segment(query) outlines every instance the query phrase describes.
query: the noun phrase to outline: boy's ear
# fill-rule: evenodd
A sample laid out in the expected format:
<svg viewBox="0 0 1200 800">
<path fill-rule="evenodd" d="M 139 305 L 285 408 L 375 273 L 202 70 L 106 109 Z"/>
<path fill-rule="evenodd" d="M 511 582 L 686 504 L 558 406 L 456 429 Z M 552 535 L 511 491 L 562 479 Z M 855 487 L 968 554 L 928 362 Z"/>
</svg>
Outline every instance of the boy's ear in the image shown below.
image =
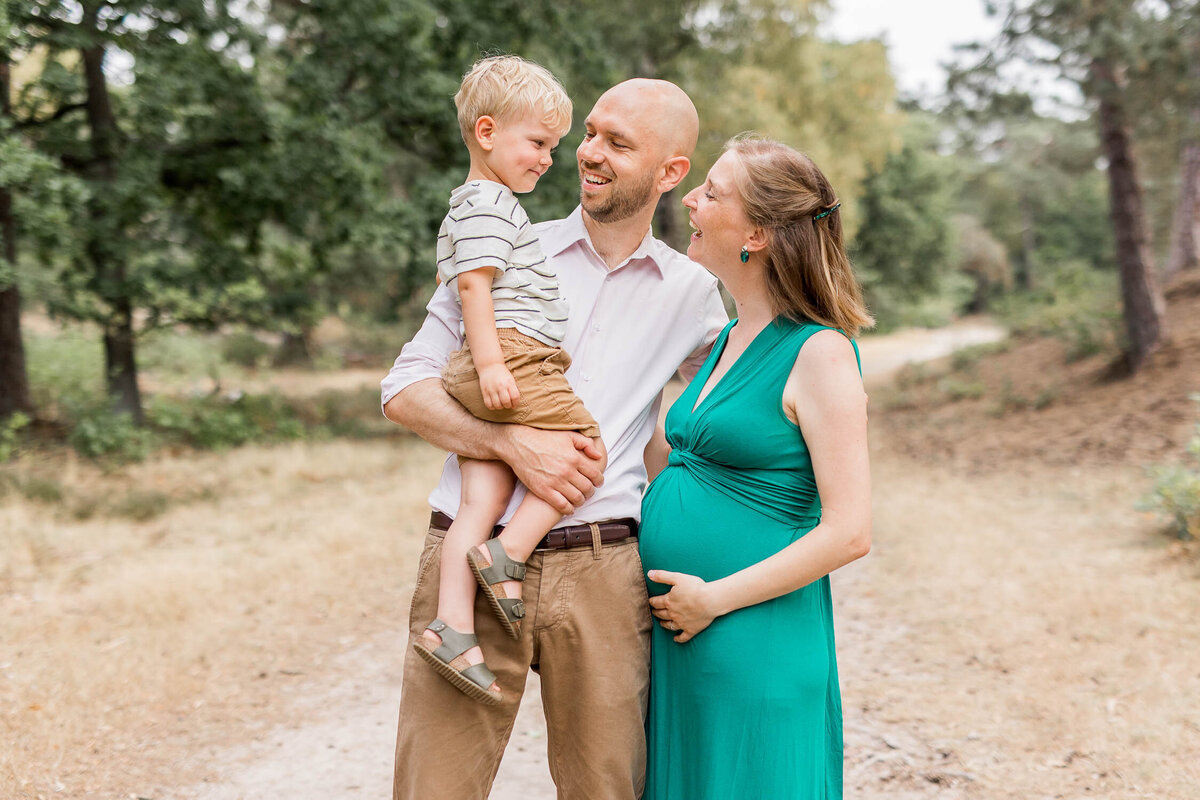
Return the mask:
<svg viewBox="0 0 1200 800">
<path fill-rule="evenodd" d="M 474 134 L 476 142 L 480 149 L 486 152 L 490 152 L 493 147 L 493 137 L 497 130 L 497 126 L 495 120 L 487 114 L 478 118 L 474 127 Z"/>
</svg>

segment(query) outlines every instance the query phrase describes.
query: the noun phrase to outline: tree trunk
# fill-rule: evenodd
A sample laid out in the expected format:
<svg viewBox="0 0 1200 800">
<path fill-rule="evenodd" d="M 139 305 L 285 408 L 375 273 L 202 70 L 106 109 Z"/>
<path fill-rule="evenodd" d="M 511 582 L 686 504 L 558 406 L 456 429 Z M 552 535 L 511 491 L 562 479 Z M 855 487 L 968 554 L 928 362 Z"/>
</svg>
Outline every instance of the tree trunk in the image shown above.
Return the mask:
<svg viewBox="0 0 1200 800">
<path fill-rule="evenodd" d="M 32 411 L 20 323 L 20 297 L 16 282 L 9 286 L 0 286 L 0 420 L 6 419 L 15 411 Z M 17 255 L 16 242 L 16 226 L 10 193 L 0 187 L 0 239 L 3 243 L 0 257 L 15 267 Z M 10 66 L 7 54 L 0 55 L 0 118 L 11 117 L 10 94 Z"/>
<path fill-rule="evenodd" d="M 137 375 L 132 307 L 124 262 L 118 254 L 115 258 L 108 239 L 119 236 L 121 232 L 109 226 L 108 195 L 102 184 L 115 182 L 117 167 L 117 126 L 103 69 L 105 50 L 101 43 L 81 48 L 87 90 L 86 111 L 90 127 L 92 151 L 89 171 L 93 184 L 94 195 L 90 201 L 91 235 L 85 249 L 110 304 L 109 316 L 104 325 L 104 339 L 106 387 L 115 411 L 130 414 L 139 426 L 144 420 Z M 85 11 L 84 26 L 95 31 L 95 8 Z"/>
<path fill-rule="evenodd" d="M 1164 299 L 1156 280 L 1147 238 L 1142 198 L 1135 161 L 1113 72 L 1107 63 L 1097 60 L 1092 62 L 1092 72 L 1098 83 L 1098 119 L 1102 144 L 1108 163 L 1108 179 L 1110 194 L 1110 213 L 1115 237 L 1126 328 L 1129 341 L 1128 357 L 1131 371 L 1137 371 L 1167 337 Z"/>
<path fill-rule="evenodd" d="M 1191 109 L 1191 131 L 1181 153 L 1180 173 L 1181 179 L 1180 197 L 1175 214 L 1171 247 L 1164 275 L 1168 279 L 1180 271 L 1200 267 L 1200 104 Z"/>
</svg>

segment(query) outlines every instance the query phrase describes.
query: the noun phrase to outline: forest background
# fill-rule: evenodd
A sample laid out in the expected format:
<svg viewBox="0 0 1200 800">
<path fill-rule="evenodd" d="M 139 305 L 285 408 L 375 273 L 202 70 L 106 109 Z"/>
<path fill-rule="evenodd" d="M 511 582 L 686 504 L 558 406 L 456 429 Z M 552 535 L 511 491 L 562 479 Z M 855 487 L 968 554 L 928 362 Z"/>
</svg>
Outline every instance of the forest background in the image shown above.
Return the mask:
<svg viewBox="0 0 1200 800">
<path fill-rule="evenodd" d="M 174 0 L 167 2 L 0 0 L 0 732 L 0 795 L 7 797 L 263 797 L 383 796 L 390 779 L 403 621 L 424 541 L 428 493 L 445 455 L 381 417 L 378 382 L 420 320 L 434 285 L 434 238 L 449 195 L 468 167 L 451 100 L 463 72 L 483 53 L 514 52 L 548 65 L 575 100 L 575 122 L 546 178 L 522 201 L 535 221 L 570 213 L 578 201 L 574 157 L 585 115 L 604 88 L 633 75 L 671 78 L 696 100 L 704 129 L 690 176 L 658 209 L 654 232 L 680 248 L 687 240 L 681 193 L 698 183 L 728 137 L 751 128 L 807 151 L 838 187 L 853 258 L 881 333 L 862 341 L 871 410 L 875 545 L 871 557 L 835 575 L 847 728 L 847 788 L 855 797 L 1193 797 L 1200 778 L 1200 675 L 1185 654 L 1200 650 L 1199 543 L 1200 490 L 1200 318 L 1200 11 L 1197 0 L 1010 0 L 989 3 L 998 35 L 960 49 L 940 91 L 900 92 L 885 40 L 838 40 L 830 32 L 837 0 Z M 521 723 L 514 735 L 507 796 L 551 797 L 543 729 Z M 934 339 L 960 346 L 974 327 L 1008 337 L 894 371 Z"/>
<path fill-rule="evenodd" d="M 917 98 L 897 94 L 884 41 L 833 41 L 823 31 L 832 6 L 825 0 L 679 0 L 558 3 L 551 0 L 238 0 L 41 2 L 4 0 L 0 5 L 0 406 L 0 457 L 49 442 L 67 442 L 86 456 L 129 461 L 167 444 L 206 447 L 370 430 L 363 403 L 328 398 L 304 407 L 275 394 L 222 393 L 222 377 L 270 365 L 384 368 L 413 331 L 433 286 L 434 237 L 449 192 L 465 175 L 466 159 L 450 99 L 464 70 L 483 53 L 515 52 L 549 66 L 575 99 L 576 124 L 559 147 L 558 164 L 524 202 L 535 221 L 567 214 L 578 201 L 573 160 L 587 110 L 606 87 L 636 74 L 675 80 L 696 99 L 703 127 L 692 173 L 658 208 L 655 233 L 681 249 L 687 239 L 681 192 L 700 181 L 727 137 L 753 129 L 807 151 L 839 188 L 852 254 L 880 329 L 943 324 L 962 314 L 989 310 L 1016 332 L 1035 331 L 1063 338 L 1069 359 L 1109 351 L 1133 372 L 1168 338 L 1160 285 L 1174 274 L 1197 266 L 1200 171 L 1200 24 L 1195 1 L 1038 0 L 989 4 L 1003 30 L 994 40 L 965 45 L 942 94 Z"/>
</svg>

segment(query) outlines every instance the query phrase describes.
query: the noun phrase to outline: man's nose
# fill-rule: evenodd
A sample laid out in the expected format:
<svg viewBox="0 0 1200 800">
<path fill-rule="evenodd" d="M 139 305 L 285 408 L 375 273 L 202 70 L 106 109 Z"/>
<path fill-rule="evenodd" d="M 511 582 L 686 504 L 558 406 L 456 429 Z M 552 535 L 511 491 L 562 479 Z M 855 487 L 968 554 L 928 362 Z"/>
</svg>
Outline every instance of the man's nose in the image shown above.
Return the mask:
<svg viewBox="0 0 1200 800">
<path fill-rule="evenodd" d="M 601 156 L 600 151 L 594 146 L 594 140 L 589 140 L 585 139 L 577 149 L 577 156 L 580 160 L 595 163 L 601 160 Z"/>
</svg>

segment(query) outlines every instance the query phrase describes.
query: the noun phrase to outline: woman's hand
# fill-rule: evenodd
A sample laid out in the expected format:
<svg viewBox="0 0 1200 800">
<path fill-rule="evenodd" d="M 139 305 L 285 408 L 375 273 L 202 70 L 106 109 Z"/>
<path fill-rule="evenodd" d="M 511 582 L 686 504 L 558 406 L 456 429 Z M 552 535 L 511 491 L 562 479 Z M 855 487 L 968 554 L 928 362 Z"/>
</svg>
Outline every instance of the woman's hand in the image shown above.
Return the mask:
<svg viewBox="0 0 1200 800">
<path fill-rule="evenodd" d="M 647 577 L 652 581 L 673 586 L 666 594 L 650 598 L 653 616 L 657 617 L 665 630 L 677 633 L 674 640 L 680 644 L 688 641 L 709 626 L 713 620 L 724 612 L 719 609 L 714 586 L 695 576 L 661 570 L 651 570 Z"/>
</svg>

